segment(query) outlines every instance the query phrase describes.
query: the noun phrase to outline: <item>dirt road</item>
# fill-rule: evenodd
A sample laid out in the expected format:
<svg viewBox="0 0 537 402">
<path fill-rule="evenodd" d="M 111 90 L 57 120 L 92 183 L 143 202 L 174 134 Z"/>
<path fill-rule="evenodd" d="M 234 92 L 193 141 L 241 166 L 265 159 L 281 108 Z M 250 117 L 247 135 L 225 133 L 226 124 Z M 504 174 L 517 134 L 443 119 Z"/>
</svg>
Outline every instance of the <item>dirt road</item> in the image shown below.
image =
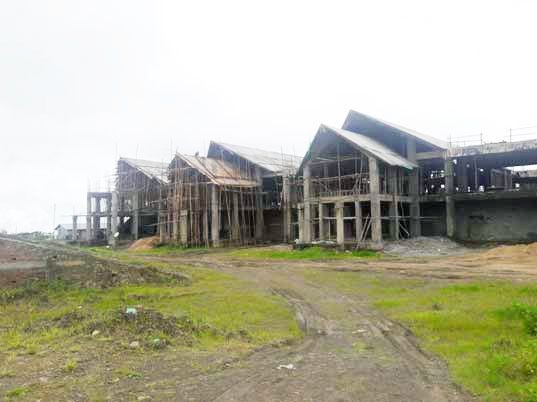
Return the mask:
<svg viewBox="0 0 537 402">
<path fill-rule="evenodd" d="M 283 263 L 227 262 L 211 257 L 189 263 L 213 267 L 254 282 L 260 286 L 270 289 L 287 299 L 295 310 L 305 334 L 304 340 L 298 344 L 280 348 L 269 348 L 256 352 L 248 358 L 223 370 L 177 381 L 173 386 L 177 400 L 207 401 L 337 401 L 414 402 L 469 401 L 473 399 L 451 382 L 446 365 L 437 359 L 424 353 L 418 346 L 416 340 L 408 330 L 384 317 L 369 307 L 367 300 L 346 296 L 328 287 L 318 286 L 305 280 L 301 272 L 304 263 L 292 264 Z"/>
</svg>

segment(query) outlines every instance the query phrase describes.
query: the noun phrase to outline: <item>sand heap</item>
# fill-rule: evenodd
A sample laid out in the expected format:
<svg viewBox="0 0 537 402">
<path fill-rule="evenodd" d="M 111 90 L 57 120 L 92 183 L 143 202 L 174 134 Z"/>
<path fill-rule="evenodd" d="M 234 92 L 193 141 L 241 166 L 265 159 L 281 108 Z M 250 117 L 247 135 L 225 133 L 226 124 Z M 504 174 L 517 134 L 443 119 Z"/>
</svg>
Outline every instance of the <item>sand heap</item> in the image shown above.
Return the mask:
<svg viewBox="0 0 537 402">
<path fill-rule="evenodd" d="M 514 259 L 528 257 L 537 257 L 537 241 L 536 243 L 516 245 L 504 246 L 496 247 L 483 253 L 482 256 L 486 258 L 491 258 Z"/>
<path fill-rule="evenodd" d="M 153 249 L 159 242 L 160 241 L 158 236 L 152 236 L 154 237 L 149 237 L 140 239 L 134 242 L 129 248 L 129 250 L 134 251 L 140 251 Z"/>
</svg>

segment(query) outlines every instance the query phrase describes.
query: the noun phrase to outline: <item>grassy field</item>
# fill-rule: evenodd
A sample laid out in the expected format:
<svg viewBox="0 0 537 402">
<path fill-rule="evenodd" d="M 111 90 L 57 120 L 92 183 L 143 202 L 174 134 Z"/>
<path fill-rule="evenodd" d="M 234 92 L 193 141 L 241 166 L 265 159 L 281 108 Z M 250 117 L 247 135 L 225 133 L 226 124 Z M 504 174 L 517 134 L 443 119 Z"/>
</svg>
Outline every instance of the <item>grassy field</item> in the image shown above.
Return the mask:
<svg viewBox="0 0 537 402">
<path fill-rule="evenodd" d="M 330 284 L 347 293 L 368 295 L 377 307 L 383 311 L 391 318 L 408 326 L 422 342 L 426 349 L 442 357 L 448 362 L 455 381 L 487 402 L 537 402 L 537 308 L 537 289 L 537 285 L 502 282 L 475 282 L 460 284 L 446 284 L 422 280 L 382 277 L 350 272 L 309 271 L 304 274 L 311 281 L 325 285 Z"/>
<path fill-rule="evenodd" d="M 235 250 L 230 252 L 229 255 L 236 257 L 250 259 L 266 259 L 289 260 L 315 260 L 338 259 L 361 258 L 379 258 L 380 254 L 374 251 L 368 250 L 343 251 L 318 247 L 309 247 L 304 249 L 284 250 L 279 250 L 272 248 L 248 248 Z"/>
<path fill-rule="evenodd" d="M 132 342 L 137 342 L 140 352 L 167 354 L 176 349 L 205 353 L 224 351 L 233 354 L 242 354 L 263 345 L 284 343 L 302 337 L 292 309 L 280 297 L 258 289 L 249 283 L 210 269 L 186 267 L 174 264 L 145 262 L 120 253 L 121 260 L 139 265 L 157 265 L 160 270 L 178 271 L 192 279 L 187 284 L 171 281 L 160 283 L 128 284 L 104 289 L 90 288 L 77 288 L 60 281 L 11 290 L 0 290 L 0 400 L 43 396 L 44 389 L 64 390 L 69 387 L 53 381 L 28 387 L 20 377 L 40 369 L 38 376 L 48 377 L 47 372 L 76 375 L 79 386 L 99 390 L 100 382 L 84 363 L 94 356 L 104 355 L 106 359 L 115 359 L 119 362 L 127 356 L 136 364 L 144 360 L 143 353 L 139 356 L 132 354 Z M 131 322 L 125 314 L 126 308 L 136 308 L 138 318 Z M 110 253 L 104 249 L 97 252 L 101 255 Z M 93 381 L 93 388 L 89 385 Z"/>
</svg>

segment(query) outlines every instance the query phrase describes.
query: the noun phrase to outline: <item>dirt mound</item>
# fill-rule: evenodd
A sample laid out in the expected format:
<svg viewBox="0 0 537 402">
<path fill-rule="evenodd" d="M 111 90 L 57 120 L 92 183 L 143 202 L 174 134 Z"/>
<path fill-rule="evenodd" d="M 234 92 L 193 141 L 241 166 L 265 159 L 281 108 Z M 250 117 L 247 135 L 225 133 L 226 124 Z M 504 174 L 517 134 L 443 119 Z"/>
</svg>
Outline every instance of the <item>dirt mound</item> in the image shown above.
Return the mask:
<svg viewBox="0 0 537 402">
<path fill-rule="evenodd" d="M 482 254 L 482 257 L 487 258 L 491 258 L 514 259 L 528 257 L 537 257 L 537 241 L 536 243 L 496 247 L 487 251 Z"/>
<path fill-rule="evenodd" d="M 392 255 L 404 257 L 416 257 L 439 256 L 461 254 L 468 251 L 465 247 L 447 238 L 436 236 L 434 237 L 419 237 L 390 242 L 385 245 L 384 250 L 385 253 Z"/>
<path fill-rule="evenodd" d="M 152 236 L 154 237 L 149 237 L 140 239 L 134 242 L 129 248 L 129 250 L 134 251 L 140 251 L 153 249 L 159 242 L 160 241 L 158 236 Z"/>
</svg>

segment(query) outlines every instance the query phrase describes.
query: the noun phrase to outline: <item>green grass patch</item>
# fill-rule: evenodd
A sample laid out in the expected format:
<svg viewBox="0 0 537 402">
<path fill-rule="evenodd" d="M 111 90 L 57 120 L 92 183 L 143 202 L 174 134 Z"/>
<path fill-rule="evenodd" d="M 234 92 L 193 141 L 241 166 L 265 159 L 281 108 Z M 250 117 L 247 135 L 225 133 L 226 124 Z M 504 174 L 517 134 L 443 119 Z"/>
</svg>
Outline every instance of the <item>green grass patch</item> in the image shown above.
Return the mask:
<svg viewBox="0 0 537 402">
<path fill-rule="evenodd" d="M 185 247 L 180 245 L 168 244 L 160 244 L 150 249 L 141 249 L 137 250 L 131 249 L 114 249 L 107 246 L 97 246 L 84 248 L 84 250 L 102 257 L 117 257 L 118 254 L 129 254 L 135 256 L 169 256 L 192 255 L 208 253 L 214 251 L 205 247 Z"/>
<path fill-rule="evenodd" d="M 96 328 L 103 338 L 135 340 L 140 341 L 141 345 L 157 349 L 163 345 L 186 346 L 201 350 L 217 349 L 221 347 L 247 350 L 264 344 L 284 342 L 301 336 L 293 311 L 281 297 L 259 289 L 253 284 L 211 269 L 186 267 L 162 262 L 147 262 L 120 253 L 122 261 L 185 273 L 193 279 L 188 286 L 178 283 L 161 283 L 127 284 L 105 289 L 72 287 L 62 282 L 30 285 L 24 288 L 2 291 L 0 299 L 0 329 L 0 352 L 34 355 L 47 350 L 63 350 L 85 339 L 96 339 L 90 335 Z M 159 325 L 154 326 L 150 323 L 134 326 L 121 320 L 121 311 L 134 306 L 159 313 L 147 316 Z M 69 361 L 62 368 L 65 373 L 76 370 L 76 361 Z M 116 328 L 123 336 L 110 336 Z M 177 325 L 180 331 L 170 330 L 170 325 Z M 183 334 L 177 338 L 176 332 Z"/>
<path fill-rule="evenodd" d="M 245 248 L 232 251 L 228 254 L 234 257 L 256 259 L 268 259 L 291 260 L 318 260 L 337 259 L 360 258 L 377 258 L 381 255 L 378 252 L 370 250 L 364 250 L 344 251 L 319 247 L 308 247 L 303 249 L 283 250 L 277 250 L 273 248 Z"/>
<path fill-rule="evenodd" d="M 448 285 L 421 280 L 381 277 L 355 272 L 308 271 L 304 273 L 309 280 L 326 285 L 330 284 L 345 293 L 366 295 L 373 300 L 375 306 L 385 312 L 389 317 L 406 325 L 421 339 L 425 348 L 446 360 L 456 381 L 485 401 L 492 402 L 537 402 L 537 286 L 505 282 L 475 282 L 457 285 Z"/>
<path fill-rule="evenodd" d="M 29 389 L 25 387 L 18 387 L 10 390 L 6 393 L 6 398 L 9 400 L 16 399 L 26 396 L 29 391 Z"/>
</svg>

